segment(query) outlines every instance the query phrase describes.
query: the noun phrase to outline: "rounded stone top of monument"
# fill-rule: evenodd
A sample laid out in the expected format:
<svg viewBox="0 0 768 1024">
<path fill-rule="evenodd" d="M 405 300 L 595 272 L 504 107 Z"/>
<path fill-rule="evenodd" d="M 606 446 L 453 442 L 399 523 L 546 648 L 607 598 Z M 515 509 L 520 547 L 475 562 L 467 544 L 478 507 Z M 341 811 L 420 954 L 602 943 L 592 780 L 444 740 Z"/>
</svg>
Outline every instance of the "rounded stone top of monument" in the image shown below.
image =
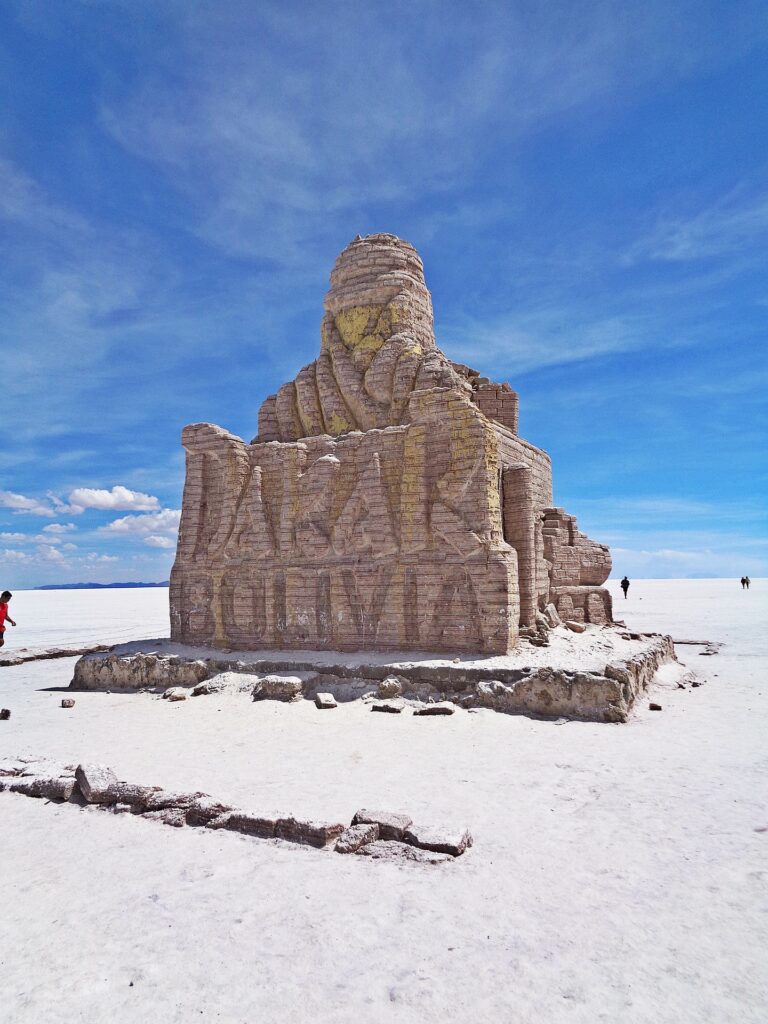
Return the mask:
<svg viewBox="0 0 768 1024">
<path fill-rule="evenodd" d="M 394 301 L 420 312 L 418 318 L 427 321 L 431 325 L 431 300 L 426 286 L 422 261 L 414 246 L 392 234 L 378 233 L 355 238 L 338 256 L 330 275 L 330 287 L 324 302 L 326 311 L 334 315 L 355 307 L 384 307 Z"/>
</svg>

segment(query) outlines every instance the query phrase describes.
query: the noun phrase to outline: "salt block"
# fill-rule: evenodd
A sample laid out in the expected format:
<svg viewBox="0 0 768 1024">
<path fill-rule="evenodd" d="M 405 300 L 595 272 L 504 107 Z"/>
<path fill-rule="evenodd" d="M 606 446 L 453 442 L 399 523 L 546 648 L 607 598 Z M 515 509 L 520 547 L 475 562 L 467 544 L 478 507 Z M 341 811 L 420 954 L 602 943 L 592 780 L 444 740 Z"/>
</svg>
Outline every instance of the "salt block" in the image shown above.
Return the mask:
<svg viewBox="0 0 768 1024">
<path fill-rule="evenodd" d="M 568 629 L 574 632 L 579 633 L 584 633 L 586 630 L 586 624 L 573 620 L 567 620 L 564 624 Z"/>
<path fill-rule="evenodd" d="M 183 827 L 185 824 L 185 811 L 181 808 L 168 807 L 166 808 L 143 812 L 142 817 L 160 822 L 173 827 Z"/>
<path fill-rule="evenodd" d="M 455 859 L 449 854 L 435 852 L 411 846 L 405 843 L 389 840 L 378 840 L 362 846 L 355 854 L 387 861 L 408 861 L 433 864 L 448 862 Z"/>
<path fill-rule="evenodd" d="M 190 694 L 188 689 L 181 687 L 171 687 L 166 689 L 162 695 L 163 699 L 167 699 L 173 702 L 187 700 Z"/>
<path fill-rule="evenodd" d="M 201 797 L 190 804 L 186 811 L 186 821 L 189 826 L 203 826 L 207 825 L 216 818 L 231 812 L 233 808 L 210 797 Z"/>
<path fill-rule="evenodd" d="M 298 820 L 292 817 L 288 817 L 277 820 L 275 834 L 276 838 L 296 843 L 313 846 L 317 848 L 323 848 L 334 842 L 342 835 L 347 827 L 342 823 Z"/>
<path fill-rule="evenodd" d="M 337 707 L 337 703 L 334 697 L 331 693 L 324 692 L 322 693 L 318 693 L 315 698 L 315 704 L 318 709 L 332 709 Z"/>
<path fill-rule="evenodd" d="M 106 766 L 98 764 L 79 764 L 76 770 L 75 777 L 80 790 L 87 803 L 110 803 L 115 801 L 111 788 L 119 781 L 113 771 Z"/>
<path fill-rule="evenodd" d="M 61 700 L 61 707 L 67 709 L 71 708 L 75 706 L 75 700 L 71 698 L 66 698 Z"/>
<path fill-rule="evenodd" d="M 412 818 L 405 814 L 367 809 L 363 808 L 357 811 L 352 821 L 352 825 L 363 824 L 374 824 L 378 825 L 381 839 L 388 840 L 401 840 L 405 832 L 412 824 Z"/>
<path fill-rule="evenodd" d="M 304 681 L 297 675 L 287 675 L 271 674 L 262 677 L 254 687 L 252 692 L 253 700 L 260 700 L 271 699 L 285 702 L 289 702 L 302 698 Z"/>
<path fill-rule="evenodd" d="M 453 705 L 445 702 L 430 704 L 417 708 L 413 712 L 414 716 L 437 716 L 452 715 L 456 710 Z"/>
<path fill-rule="evenodd" d="M 8 787 L 10 791 L 33 797 L 65 801 L 70 799 L 74 791 L 75 781 L 73 777 L 43 778 L 28 777 L 10 783 Z"/>
<path fill-rule="evenodd" d="M 459 856 L 474 843 L 468 828 L 454 829 L 436 826 L 412 825 L 405 831 L 404 838 L 405 842 L 422 849 Z"/>
<path fill-rule="evenodd" d="M 355 853 L 364 845 L 379 839 L 379 828 L 377 824 L 360 824 L 348 826 L 338 840 L 335 847 L 336 852 L 343 854 Z"/>
</svg>

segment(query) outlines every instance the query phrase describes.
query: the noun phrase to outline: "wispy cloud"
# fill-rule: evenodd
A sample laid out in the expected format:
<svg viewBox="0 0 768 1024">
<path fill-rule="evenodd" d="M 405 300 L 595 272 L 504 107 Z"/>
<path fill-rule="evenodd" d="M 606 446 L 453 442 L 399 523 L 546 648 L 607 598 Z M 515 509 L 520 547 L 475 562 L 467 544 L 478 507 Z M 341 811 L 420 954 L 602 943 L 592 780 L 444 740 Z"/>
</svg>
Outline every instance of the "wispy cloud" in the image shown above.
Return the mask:
<svg viewBox="0 0 768 1024">
<path fill-rule="evenodd" d="M 0 491 L 0 508 L 10 509 L 15 515 L 24 515 L 24 514 L 48 517 L 52 517 L 56 514 L 51 506 L 44 501 L 8 491 Z"/>
<path fill-rule="evenodd" d="M 741 253 L 745 246 L 753 246 L 768 237 L 768 191 L 764 188 L 750 195 L 745 187 L 739 187 L 710 205 L 684 216 L 668 210 L 662 213 L 653 229 L 631 247 L 624 257 L 624 261 L 629 264 L 645 259 L 684 263 Z M 690 201 L 684 198 L 680 204 L 689 205 Z M 760 255 L 764 259 L 764 246 Z"/>
</svg>

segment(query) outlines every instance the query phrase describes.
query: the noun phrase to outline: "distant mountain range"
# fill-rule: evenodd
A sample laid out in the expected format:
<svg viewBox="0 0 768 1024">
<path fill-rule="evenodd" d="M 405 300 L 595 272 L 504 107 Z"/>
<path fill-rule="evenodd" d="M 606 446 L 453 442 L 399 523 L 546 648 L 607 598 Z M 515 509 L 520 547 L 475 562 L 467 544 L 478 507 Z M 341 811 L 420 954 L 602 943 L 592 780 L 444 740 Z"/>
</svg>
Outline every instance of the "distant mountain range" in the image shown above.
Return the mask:
<svg viewBox="0 0 768 1024">
<path fill-rule="evenodd" d="M 35 590 L 44 591 L 66 590 L 71 589 L 79 590 L 90 589 L 111 589 L 146 588 L 169 587 L 169 581 L 162 582 L 122 582 L 107 584 L 91 583 L 69 583 L 54 585 L 45 585 L 34 588 Z"/>
</svg>

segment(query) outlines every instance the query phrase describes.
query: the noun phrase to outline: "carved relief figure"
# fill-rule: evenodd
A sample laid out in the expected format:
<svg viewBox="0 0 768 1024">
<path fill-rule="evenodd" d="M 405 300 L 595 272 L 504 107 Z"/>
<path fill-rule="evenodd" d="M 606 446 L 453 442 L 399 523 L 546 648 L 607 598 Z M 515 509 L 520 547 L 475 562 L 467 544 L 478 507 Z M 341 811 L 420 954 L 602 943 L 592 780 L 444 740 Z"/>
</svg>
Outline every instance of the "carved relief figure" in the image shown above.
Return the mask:
<svg viewBox="0 0 768 1024">
<path fill-rule="evenodd" d="M 354 239 L 337 260 L 326 299 L 319 357 L 262 403 L 258 434 L 250 444 L 211 424 L 194 424 L 183 431 L 187 470 L 177 555 L 171 578 L 172 636 L 177 640 L 238 648 L 280 647 L 504 653 L 514 645 L 519 625 L 532 625 L 537 608 L 551 599 L 591 622 L 610 619 L 610 606 L 600 585 L 611 571 L 608 550 L 577 531 L 574 518 L 551 506 L 551 469 L 547 455 L 517 435 L 517 395 L 506 385 L 494 384 L 466 366 L 451 363 L 435 344 L 431 303 L 419 257 L 411 245 L 389 234 Z"/>
</svg>

